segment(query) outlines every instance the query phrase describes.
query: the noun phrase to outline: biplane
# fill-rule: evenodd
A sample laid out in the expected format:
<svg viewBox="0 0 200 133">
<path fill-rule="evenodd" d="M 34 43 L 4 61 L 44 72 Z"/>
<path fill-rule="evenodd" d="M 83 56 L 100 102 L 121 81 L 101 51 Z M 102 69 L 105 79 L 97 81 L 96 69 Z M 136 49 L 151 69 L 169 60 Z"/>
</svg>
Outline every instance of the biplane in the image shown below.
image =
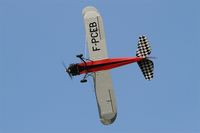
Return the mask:
<svg viewBox="0 0 200 133">
<path fill-rule="evenodd" d="M 115 58 L 109 58 L 107 53 L 105 35 L 104 31 L 102 18 L 100 14 L 95 7 L 87 7 L 83 9 L 83 15 L 85 26 L 86 36 L 86 40 L 89 53 L 89 59 L 84 58 L 82 54 L 76 56 L 81 60 L 81 63 L 70 64 L 68 68 L 65 68 L 65 70 L 69 75 L 70 77 L 82 74 L 85 74 L 83 78 L 80 82 L 83 83 L 87 82 L 87 77 L 92 76 L 93 78 L 96 98 L 101 122 L 106 125 L 113 123 L 115 121 L 117 114 L 116 102 L 113 87 L 111 76 L 109 70 L 118 67 L 132 63 L 136 62 L 140 68 L 146 80 L 151 80 L 153 77 L 153 72 L 154 66 L 152 61 L 151 61 L 149 56 L 151 52 L 151 49 L 147 39 L 145 36 L 140 36 L 139 39 L 135 57 Z"/>
</svg>

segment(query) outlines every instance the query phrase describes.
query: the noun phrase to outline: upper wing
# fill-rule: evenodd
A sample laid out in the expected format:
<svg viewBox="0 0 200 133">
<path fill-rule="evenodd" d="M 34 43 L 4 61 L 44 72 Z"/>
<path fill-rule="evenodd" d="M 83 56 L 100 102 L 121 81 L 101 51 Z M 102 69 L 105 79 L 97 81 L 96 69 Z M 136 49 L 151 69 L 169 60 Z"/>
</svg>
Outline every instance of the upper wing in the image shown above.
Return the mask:
<svg viewBox="0 0 200 133">
<path fill-rule="evenodd" d="M 102 18 L 96 8 L 92 7 L 87 7 L 83 9 L 84 24 L 85 22 L 86 37 L 89 54 L 90 60 L 98 60 L 108 58 L 107 52 L 106 45 L 104 30 L 103 25 Z M 113 123 L 116 118 L 117 114 L 114 93 L 113 89 L 111 75 L 110 77 L 109 71 L 100 71 L 95 73 L 94 74 L 94 83 L 95 91 L 98 107 L 100 118 L 102 123 L 105 124 L 109 124 Z"/>
<path fill-rule="evenodd" d="M 96 60 L 108 58 L 106 46 L 105 35 L 104 31 L 102 18 L 96 8 L 92 7 L 85 7 L 83 11 L 84 22 L 85 24 L 86 38 L 89 54 L 90 61 L 91 60 Z"/>
<path fill-rule="evenodd" d="M 116 118 L 117 114 L 116 106 L 115 97 L 113 89 L 112 80 L 108 70 L 104 71 L 102 71 L 94 73 L 94 80 L 95 90 L 98 107 L 100 118 L 102 123 L 107 125 L 113 123 Z"/>
</svg>

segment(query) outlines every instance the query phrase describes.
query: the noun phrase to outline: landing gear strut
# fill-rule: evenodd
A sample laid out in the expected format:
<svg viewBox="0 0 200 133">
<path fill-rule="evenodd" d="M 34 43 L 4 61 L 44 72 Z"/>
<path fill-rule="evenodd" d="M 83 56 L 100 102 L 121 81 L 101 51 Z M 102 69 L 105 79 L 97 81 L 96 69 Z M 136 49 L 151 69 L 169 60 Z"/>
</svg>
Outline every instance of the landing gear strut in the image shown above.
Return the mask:
<svg viewBox="0 0 200 133">
<path fill-rule="evenodd" d="M 87 65 L 84 59 L 86 58 L 83 58 L 83 54 L 76 55 L 77 58 L 81 58 L 79 59 L 84 62 L 86 68 Z M 88 82 L 87 81 L 86 77 L 87 78 L 88 77 L 88 73 L 86 73 L 82 80 L 79 82 L 84 83 Z"/>
</svg>

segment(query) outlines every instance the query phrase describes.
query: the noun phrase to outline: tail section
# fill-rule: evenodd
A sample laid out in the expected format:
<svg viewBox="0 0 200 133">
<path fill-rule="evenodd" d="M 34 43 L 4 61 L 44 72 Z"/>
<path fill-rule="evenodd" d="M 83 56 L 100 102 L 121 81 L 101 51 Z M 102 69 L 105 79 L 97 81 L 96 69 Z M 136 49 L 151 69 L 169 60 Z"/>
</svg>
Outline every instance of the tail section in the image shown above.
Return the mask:
<svg viewBox="0 0 200 133">
<path fill-rule="evenodd" d="M 147 39 L 145 36 L 140 36 L 139 38 L 138 47 L 136 52 L 136 56 L 139 57 L 145 58 L 144 59 L 138 62 L 138 64 L 145 78 L 145 79 L 150 80 L 153 78 L 153 74 L 154 66 L 153 61 L 152 61 L 148 58 L 148 54 L 149 56 L 151 52 L 151 48 Z"/>
<path fill-rule="evenodd" d="M 147 39 L 145 36 L 140 36 L 139 38 L 137 52 L 136 50 L 136 55 L 137 57 L 141 57 L 146 58 L 149 54 L 150 56 L 151 50 L 151 49 Z"/>
<path fill-rule="evenodd" d="M 154 65 L 152 61 L 148 59 L 145 59 L 139 62 L 138 63 L 139 66 L 145 78 L 145 79 L 150 80 L 153 78 L 153 73 Z"/>
</svg>

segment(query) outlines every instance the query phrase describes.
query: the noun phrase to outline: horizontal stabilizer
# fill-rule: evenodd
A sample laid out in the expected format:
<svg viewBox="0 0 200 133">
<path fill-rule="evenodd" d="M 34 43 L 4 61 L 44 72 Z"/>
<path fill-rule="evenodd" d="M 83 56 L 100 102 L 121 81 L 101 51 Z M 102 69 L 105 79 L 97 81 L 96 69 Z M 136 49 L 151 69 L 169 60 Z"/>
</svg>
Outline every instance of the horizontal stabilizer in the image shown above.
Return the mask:
<svg viewBox="0 0 200 133">
<path fill-rule="evenodd" d="M 136 50 L 136 55 L 137 57 L 141 57 L 146 58 L 149 54 L 150 56 L 151 50 L 151 49 L 147 39 L 148 38 L 144 36 L 140 36 L 139 38 L 137 52 Z"/>
<path fill-rule="evenodd" d="M 145 79 L 150 80 L 153 78 L 153 73 L 154 65 L 152 61 L 148 59 L 143 59 L 143 60 L 138 62 L 138 64 L 145 78 Z"/>
</svg>

